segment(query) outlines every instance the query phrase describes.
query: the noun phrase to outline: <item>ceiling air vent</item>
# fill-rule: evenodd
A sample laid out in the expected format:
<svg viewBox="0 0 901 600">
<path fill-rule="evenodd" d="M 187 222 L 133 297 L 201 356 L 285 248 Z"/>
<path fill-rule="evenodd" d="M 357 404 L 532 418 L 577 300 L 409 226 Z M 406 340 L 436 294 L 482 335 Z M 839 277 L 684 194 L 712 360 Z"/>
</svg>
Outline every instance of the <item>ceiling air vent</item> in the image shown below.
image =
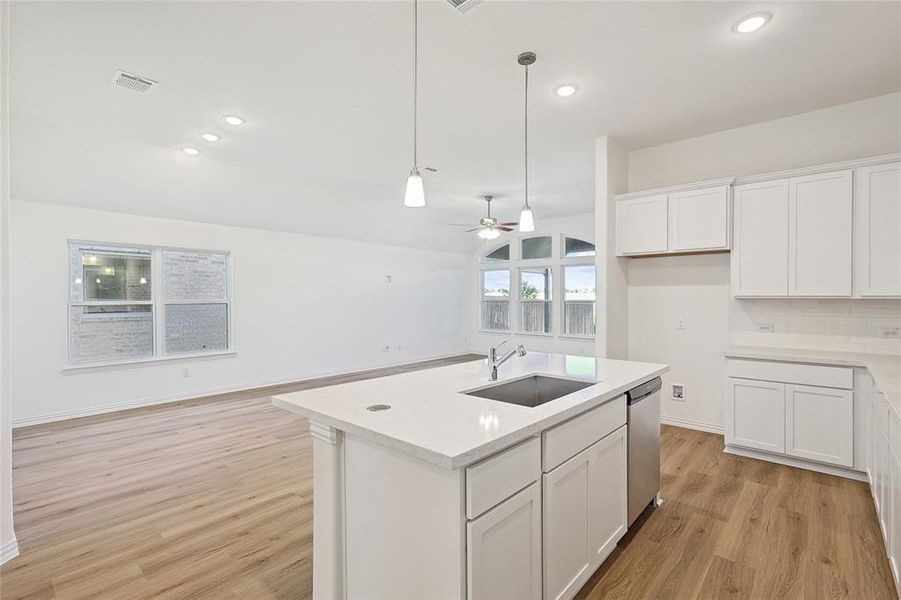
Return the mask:
<svg viewBox="0 0 901 600">
<path fill-rule="evenodd" d="M 151 92 L 156 86 L 158 82 L 142 77 L 119 70 L 115 74 L 112 83 L 117 86 L 121 87 L 144 94 Z"/>
<path fill-rule="evenodd" d="M 475 6 L 483 0 L 446 0 L 450 4 L 460 12 L 464 13 L 468 11 Z"/>
</svg>

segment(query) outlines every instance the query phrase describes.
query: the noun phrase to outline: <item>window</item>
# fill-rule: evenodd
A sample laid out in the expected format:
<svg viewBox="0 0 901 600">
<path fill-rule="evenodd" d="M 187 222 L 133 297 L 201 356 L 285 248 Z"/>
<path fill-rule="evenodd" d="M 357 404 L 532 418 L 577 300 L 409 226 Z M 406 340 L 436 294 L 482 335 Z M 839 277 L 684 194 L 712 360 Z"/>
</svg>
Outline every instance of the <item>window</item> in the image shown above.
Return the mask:
<svg viewBox="0 0 901 600">
<path fill-rule="evenodd" d="M 499 247 L 485 256 L 482 262 L 504 262 L 510 260 L 510 244 L 506 244 Z"/>
<path fill-rule="evenodd" d="M 70 247 L 69 346 L 69 363 L 73 365 L 118 363 L 229 350 L 230 346 L 230 310 L 227 253 L 218 252 L 72 243 Z"/>
<path fill-rule="evenodd" d="M 577 238 L 565 237 L 564 240 L 564 258 L 583 257 L 592 257 L 596 255 L 595 244 Z"/>
<path fill-rule="evenodd" d="M 596 298 L 596 270 L 594 265 L 565 265 L 563 269 L 564 292 L 563 296 L 564 312 L 564 335 L 581 336 L 594 336 L 596 332 L 596 318 L 595 314 Z"/>
<path fill-rule="evenodd" d="M 508 269 L 502 270 L 488 270 L 482 271 L 481 280 L 481 328 L 485 330 L 500 331 L 508 331 L 510 327 L 510 285 L 511 275 Z"/>
<path fill-rule="evenodd" d="M 150 250 L 141 248 L 94 246 L 73 246 L 70 253 L 69 352 L 70 362 L 88 363 L 118 361 L 152 357 L 154 353 L 154 317 L 151 289 L 152 275 L 152 255 Z"/>
<path fill-rule="evenodd" d="M 551 236 L 541 236 L 522 239 L 521 244 L 521 256 L 523 260 L 542 259 L 547 259 L 552 257 L 552 240 Z"/>
<path fill-rule="evenodd" d="M 479 317 L 478 328 L 482 331 L 512 332 L 516 335 L 528 335 L 588 338 L 596 336 L 597 325 L 595 256 L 596 250 L 594 242 L 561 233 L 545 234 L 505 241 L 496 246 L 486 248 L 479 258 L 480 265 L 478 287 Z"/>
<path fill-rule="evenodd" d="M 552 298 L 551 291 L 551 268 L 525 268 L 520 270 L 521 330 L 525 333 L 534 333 L 551 334 L 551 327 Z"/>
</svg>

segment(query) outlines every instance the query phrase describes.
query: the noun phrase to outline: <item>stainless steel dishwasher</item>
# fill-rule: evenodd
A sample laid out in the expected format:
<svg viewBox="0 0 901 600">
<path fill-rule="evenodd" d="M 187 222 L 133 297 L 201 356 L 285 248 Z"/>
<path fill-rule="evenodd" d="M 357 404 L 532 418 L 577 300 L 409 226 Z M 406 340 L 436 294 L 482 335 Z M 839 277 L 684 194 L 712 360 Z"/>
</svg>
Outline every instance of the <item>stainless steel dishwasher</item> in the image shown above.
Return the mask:
<svg viewBox="0 0 901 600">
<path fill-rule="evenodd" d="M 660 472 L 660 390 L 662 386 L 662 379 L 657 377 L 631 389 L 626 393 L 628 410 L 627 414 L 628 432 L 628 522 L 630 526 L 651 502 L 659 506 Z"/>
</svg>

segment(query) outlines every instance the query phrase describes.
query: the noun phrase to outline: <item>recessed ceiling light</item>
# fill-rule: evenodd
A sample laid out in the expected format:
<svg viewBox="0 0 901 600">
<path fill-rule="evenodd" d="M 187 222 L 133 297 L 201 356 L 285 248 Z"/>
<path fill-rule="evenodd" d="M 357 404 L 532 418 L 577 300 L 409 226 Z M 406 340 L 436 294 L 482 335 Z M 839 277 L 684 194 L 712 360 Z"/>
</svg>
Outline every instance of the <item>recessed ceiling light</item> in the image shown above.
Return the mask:
<svg viewBox="0 0 901 600">
<path fill-rule="evenodd" d="M 222 118 L 225 122 L 231 125 L 241 125 L 245 123 L 245 119 L 237 115 L 228 114 L 230 115 L 224 115 Z"/>
<path fill-rule="evenodd" d="M 199 135 L 204 139 L 209 142 L 214 142 L 219 140 L 222 138 L 219 135 L 211 132 L 204 132 Z"/>
<path fill-rule="evenodd" d="M 556 95 L 562 97 L 569 97 L 575 94 L 579 89 L 577 85 L 573 84 L 564 84 L 559 86 L 554 90 Z"/>
<path fill-rule="evenodd" d="M 181 150 L 186 154 L 191 156 L 195 156 L 199 154 L 201 152 L 197 149 L 192 147 L 185 147 Z"/>
<path fill-rule="evenodd" d="M 761 12 L 748 15 L 741 18 L 733 25 L 732 30 L 737 33 L 750 33 L 759 30 L 771 20 L 772 14 L 768 12 Z"/>
</svg>

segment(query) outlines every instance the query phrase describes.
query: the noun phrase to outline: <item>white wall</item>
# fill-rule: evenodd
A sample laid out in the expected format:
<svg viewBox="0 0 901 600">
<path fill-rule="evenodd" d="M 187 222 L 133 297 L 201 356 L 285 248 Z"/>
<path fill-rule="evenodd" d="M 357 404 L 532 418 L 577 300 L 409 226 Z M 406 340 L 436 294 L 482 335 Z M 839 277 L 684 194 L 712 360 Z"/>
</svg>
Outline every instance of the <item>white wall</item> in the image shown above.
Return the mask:
<svg viewBox="0 0 901 600">
<path fill-rule="evenodd" d="M 563 234 L 588 241 L 594 241 L 594 214 L 588 214 L 549 219 L 541 217 L 540 208 L 534 208 L 536 220 L 536 232 L 525 234 L 510 232 L 495 240 L 485 242 L 479 250 L 468 258 L 467 290 L 470 340 L 470 351 L 485 354 L 490 346 L 495 345 L 506 339 L 508 343 L 504 350 L 516 344 L 524 344 L 527 350 L 593 356 L 595 352 L 595 341 L 590 339 L 578 339 L 556 336 L 549 336 L 522 334 L 514 331 L 509 333 L 498 333 L 479 331 L 480 319 L 480 256 L 505 243 L 517 244 L 521 238 L 545 234 L 553 236 L 555 244 L 561 241 Z M 555 310 L 553 327 L 559 328 L 558 315 Z"/>
<path fill-rule="evenodd" d="M 745 176 L 897 152 L 901 143 L 901 92 L 873 98 L 653 147 L 632 151 L 629 156 L 629 190 L 633 191 L 731 176 Z"/>
<path fill-rule="evenodd" d="M 705 255 L 631 259 L 629 266 L 629 318 L 630 360 L 669 363 L 671 371 L 663 375 L 664 387 L 661 396 L 661 414 L 670 421 L 715 431 L 723 424 L 722 397 L 724 386 L 724 360 L 722 354 L 730 342 L 729 319 L 729 254 L 710 254 Z M 685 402 L 672 399 L 671 382 L 685 385 Z M 686 329 L 678 329 L 681 318 L 685 320 Z"/>
<path fill-rule="evenodd" d="M 275 232 L 161 219 L 12 200 L 12 342 L 13 346 L 12 415 L 16 425 L 113 410 L 130 406 L 413 361 L 465 352 L 466 312 L 464 305 L 466 256 Z M 234 270 L 233 315 L 236 356 L 65 374 L 66 353 L 67 243 L 70 239 L 230 250 Z M 187 367 L 191 377 L 182 376 Z"/>
<path fill-rule="evenodd" d="M 729 294 L 729 254 L 631 259 L 629 263 L 629 334 L 630 358 L 672 364 L 666 381 L 686 384 L 686 403 L 669 400 L 669 388 L 665 389 L 661 415 L 673 422 L 686 422 L 712 429 L 722 427 L 722 401 L 724 370 L 723 352 L 730 343 L 789 345 L 807 344 L 861 350 L 861 343 L 872 342 L 870 349 L 888 348 L 871 337 L 862 341 L 860 331 L 847 328 L 865 326 L 872 335 L 880 317 L 893 322 L 899 303 L 872 301 L 825 300 L 814 306 L 795 300 L 773 300 L 785 330 L 762 336 L 750 330 L 759 319 L 774 321 L 773 306 L 763 301 L 734 301 Z M 629 156 L 630 191 L 723 177 L 750 175 L 901 151 L 901 94 L 893 94 L 631 152 Z M 798 331 L 812 319 L 821 319 L 819 331 Z M 678 318 L 687 318 L 687 330 L 678 330 Z M 788 331 L 793 320 L 795 331 Z"/>
<path fill-rule="evenodd" d="M 11 449 L 12 432 L 10 399 L 9 292 L 10 288 L 9 273 L 9 181 L 8 99 L 8 19 L 9 3 L 1 3 L 0 8 L 0 564 L 16 556 L 18 550 L 13 524 Z"/>
</svg>

